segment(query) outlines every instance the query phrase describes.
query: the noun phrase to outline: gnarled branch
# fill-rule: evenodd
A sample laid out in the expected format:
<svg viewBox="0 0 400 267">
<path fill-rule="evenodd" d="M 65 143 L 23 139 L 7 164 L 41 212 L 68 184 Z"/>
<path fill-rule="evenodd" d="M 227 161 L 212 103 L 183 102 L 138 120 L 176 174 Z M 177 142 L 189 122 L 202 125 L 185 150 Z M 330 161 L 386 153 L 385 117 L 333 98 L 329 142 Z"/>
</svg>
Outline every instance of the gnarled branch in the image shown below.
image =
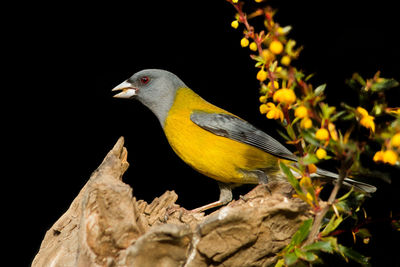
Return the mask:
<svg viewBox="0 0 400 267">
<path fill-rule="evenodd" d="M 277 182 L 268 184 L 268 189 L 261 185 L 236 201 L 208 215 L 188 211 L 175 203 L 178 197 L 173 191 L 168 191 L 158 198 L 154 199 L 150 204 L 134 197 L 130 186 L 122 182 L 122 176 L 128 167 L 127 154 L 123 138 L 121 137 L 80 192 L 64 215 L 48 230 L 32 265 L 33 267 L 56 266 L 205 266 L 265 266 L 273 263 L 276 259 L 276 255 L 290 240 L 302 221 L 310 216 L 307 204 L 298 199 L 292 198 L 292 188 L 287 182 Z"/>
</svg>

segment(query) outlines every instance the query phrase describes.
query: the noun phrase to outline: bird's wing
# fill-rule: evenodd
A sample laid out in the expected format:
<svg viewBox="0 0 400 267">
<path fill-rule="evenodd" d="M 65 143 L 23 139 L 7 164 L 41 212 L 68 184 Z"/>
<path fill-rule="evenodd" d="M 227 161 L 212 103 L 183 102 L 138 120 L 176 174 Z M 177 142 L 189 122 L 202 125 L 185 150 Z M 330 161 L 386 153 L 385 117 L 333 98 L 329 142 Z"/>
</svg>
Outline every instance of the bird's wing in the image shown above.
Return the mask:
<svg viewBox="0 0 400 267">
<path fill-rule="evenodd" d="M 221 113 L 212 113 L 196 110 L 191 113 L 190 120 L 202 128 L 214 134 L 235 140 L 255 147 L 275 156 L 293 161 L 297 161 L 296 156 L 280 143 L 272 137 L 253 126 L 249 123 L 239 118 L 229 114 Z M 376 187 L 371 185 L 348 178 L 345 178 L 344 185 L 349 187 L 353 187 L 358 191 L 366 193 L 372 193 L 376 191 Z M 321 169 L 318 168 L 316 173 L 312 175 L 312 177 L 325 178 L 331 180 L 338 180 L 338 174 Z"/>
<path fill-rule="evenodd" d="M 295 155 L 280 143 L 272 137 L 243 120 L 230 114 L 220 113 L 212 113 L 196 110 L 194 110 L 191 114 L 190 118 L 192 122 L 204 129 L 217 135 L 225 137 L 243 143 L 253 146 L 277 157 L 294 161 L 298 161 Z"/>
</svg>

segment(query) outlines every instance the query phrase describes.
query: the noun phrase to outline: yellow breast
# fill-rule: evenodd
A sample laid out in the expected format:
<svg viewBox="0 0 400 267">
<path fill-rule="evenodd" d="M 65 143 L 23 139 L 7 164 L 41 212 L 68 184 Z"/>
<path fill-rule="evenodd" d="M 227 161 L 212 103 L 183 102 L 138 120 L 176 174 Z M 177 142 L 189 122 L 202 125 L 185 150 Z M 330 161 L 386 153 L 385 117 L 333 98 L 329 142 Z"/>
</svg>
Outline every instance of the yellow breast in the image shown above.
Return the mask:
<svg viewBox="0 0 400 267">
<path fill-rule="evenodd" d="M 201 128 L 190 120 L 190 115 L 193 110 L 199 110 L 207 112 L 214 112 L 232 114 L 209 103 L 196 94 L 191 90 L 187 88 L 178 89 L 174 103 L 170 110 L 165 122 L 164 131 L 171 146 L 176 153 L 180 157 L 189 165 L 201 173 L 222 182 L 243 184 L 248 183 L 258 183 L 257 175 L 245 171 L 277 167 L 277 158 L 268 154 L 261 150 L 252 146 L 235 141 L 225 137 L 218 136 Z"/>
</svg>

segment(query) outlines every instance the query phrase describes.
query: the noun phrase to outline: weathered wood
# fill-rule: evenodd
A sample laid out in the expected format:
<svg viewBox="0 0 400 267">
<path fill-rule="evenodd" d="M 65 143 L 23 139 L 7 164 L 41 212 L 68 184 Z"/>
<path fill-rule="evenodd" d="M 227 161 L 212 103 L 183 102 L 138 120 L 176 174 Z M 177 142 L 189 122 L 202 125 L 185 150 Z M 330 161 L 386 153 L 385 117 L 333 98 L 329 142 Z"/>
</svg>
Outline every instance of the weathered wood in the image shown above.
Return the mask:
<svg viewBox="0 0 400 267">
<path fill-rule="evenodd" d="M 309 216 L 307 205 L 300 200 L 291 197 L 292 189 L 289 184 L 282 182 L 268 184 L 268 189 L 261 185 L 236 201 L 206 216 L 202 213 L 193 213 L 175 204 L 178 197 L 173 191 L 168 191 L 150 203 L 135 198 L 129 185 L 122 182 L 122 176 L 128 167 L 127 150 L 123 145 L 125 140 L 121 137 L 80 192 L 64 215 L 47 231 L 39 251 L 32 264 L 33 267 L 82 266 L 211 266 L 268 266 L 276 260 L 276 254 L 288 243 L 302 221 Z"/>
</svg>

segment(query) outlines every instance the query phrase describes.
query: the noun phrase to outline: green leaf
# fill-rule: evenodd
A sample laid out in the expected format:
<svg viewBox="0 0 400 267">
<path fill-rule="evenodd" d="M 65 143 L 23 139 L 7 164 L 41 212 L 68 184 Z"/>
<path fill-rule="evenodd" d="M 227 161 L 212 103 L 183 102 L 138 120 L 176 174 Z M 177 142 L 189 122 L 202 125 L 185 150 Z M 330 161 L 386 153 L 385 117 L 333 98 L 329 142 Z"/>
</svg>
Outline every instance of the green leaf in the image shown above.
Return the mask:
<svg viewBox="0 0 400 267">
<path fill-rule="evenodd" d="M 348 111 L 343 111 L 345 110 L 338 112 L 330 118 L 331 123 L 332 122 L 338 119 L 338 118 L 343 115 Z M 353 113 L 352 115 L 354 115 Z"/>
<path fill-rule="evenodd" d="M 313 243 L 304 247 L 304 250 L 309 251 L 321 251 L 329 253 L 333 253 L 334 249 L 333 251 L 332 243 L 328 241 L 320 241 Z"/>
<path fill-rule="evenodd" d="M 302 192 L 301 188 L 298 181 L 294 176 L 289 167 L 287 166 L 282 162 L 280 162 L 280 166 L 282 170 L 285 174 L 286 175 L 289 182 L 296 191 L 297 192 Z"/>
<path fill-rule="evenodd" d="M 285 265 L 285 260 L 283 259 L 279 259 L 275 265 L 275 267 L 284 267 Z"/>
<path fill-rule="evenodd" d="M 296 41 L 291 39 L 289 39 L 285 47 L 285 51 L 290 57 L 297 58 L 299 54 L 302 49 L 302 47 L 295 49 L 294 48 L 296 44 Z"/>
<path fill-rule="evenodd" d="M 326 84 L 321 84 L 323 85 L 318 86 L 314 91 L 315 96 L 317 96 L 321 95 L 324 91 L 326 87 Z"/>
<path fill-rule="evenodd" d="M 337 108 L 333 106 L 329 106 L 329 105 L 325 103 L 321 103 L 320 106 L 322 113 L 323 118 L 327 118 L 326 119 L 330 118 L 331 114 L 335 112 L 336 109 Z"/>
<path fill-rule="evenodd" d="M 377 116 L 381 115 L 384 111 L 385 107 L 385 105 L 381 104 L 375 104 L 372 111 L 370 112 L 373 114 L 376 116 Z"/>
<path fill-rule="evenodd" d="M 349 258 L 365 266 L 370 266 L 369 259 L 369 257 L 367 257 L 361 254 L 356 251 L 352 250 L 352 249 L 339 244 L 339 250 L 341 253 L 345 258 Z"/>
<path fill-rule="evenodd" d="M 305 252 L 304 255 L 305 253 L 305 258 L 302 258 L 307 261 L 312 262 L 316 261 L 318 258 L 319 257 L 315 254 L 311 252 Z"/>
<path fill-rule="evenodd" d="M 315 76 L 315 73 L 312 73 L 308 75 L 304 80 L 304 81 L 308 81 L 309 80 L 314 76 Z"/>
<path fill-rule="evenodd" d="M 321 241 L 329 242 L 330 243 L 333 250 L 334 251 L 338 251 L 338 247 L 337 238 L 333 236 L 329 236 L 327 237 L 323 237 L 322 236 Z"/>
<path fill-rule="evenodd" d="M 348 113 L 346 116 L 342 117 L 342 120 L 353 120 L 351 119 L 355 118 L 355 114 L 353 113 Z"/>
<path fill-rule="evenodd" d="M 319 160 L 316 156 L 315 154 L 308 153 L 304 158 L 303 156 L 301 163 L 304 165 L 314 164 L 318 162 Z"/>
<path fill-rule="evenodd" d="M 278 62 L 276 60 L 270 65 L 269 70 L 269 71 L 274 72 L 277 66 Z"/>
<path fill-rule="evenodd" d="M 291 252 L 293 253 L 288 253 L 284 256 L 286 265 L 291 265 L 295 263 L 297 263 L 295 262 L 299 259 L 298 258 L 295 253 Z"/>
<path fill-rule="evenodd" d="M 265 64 L 265 61 L 263 57 L 261 56 L 256 55 L 252 54 L 250 55 L 251 59 L 252 59 L 256 61 L 264 62 Z"/>
<path fill-rule="evenodd" d="M 314 253 L 306 251 L 304 251 L 298 248 L 295 248 L 294 251 L 297 257 L 309 262 L 312 262 L 318 259 L 318 258 Z"/>
<path fill-rule="evenodd" d="M 302 118 L 297 117 L 292 121 L 291 126 L 292 126 L 298 121 Z"/>
<path fill-rule="evenodd" d="M 354 189 L 352 186 L 351 189 L 348 191 L 350 192 L 348 192 L 344 195 L 342 197 L 338 198 L 338 202 L 343 201 L 349 197 L 354 190 Z"/>
<path fill-rule="evenodd" d="M 366 82 L 361 76 L 360 74 L 356 73 L 355 72 L 352 76 L 352 79 L 351 77 L 350 82 L 355 84 L 356 83 L 361 84 L 359 85 L 365 86 Z"/>
<path fill-rule="evenodd" d="M 296 70 L 295 75 L 296 80 L 300 80 L 306 75 L 300 71 Z"/>
<path fill-rule="evenodd" d="M 321 233 L 322 236 L 326 236 L 327 235 L 336 229 L 340 224 L 343 220 L 342 216 L 336 217 L 335 213 L 334 215 L 333 213 L 332 217 L 326 226 Z"/>
<path fill-rule="evenodd" d="M 288 125 L 287 128 L 287 132 L 289 136 L 293 141 L 294 139 L 295 141 L 296 137 L 293 127 L 290 125 Z"/>
<path fill-rule="evenodd" d="M 278 129 L 276 130 L 285 140 L 290 141 L 292 141 L 292 139 L 290 139 L 290 137 L 285 133 Z"/>
<path fill-rule="evenodd" d="M 308 219 L 308 220 L 303 221 L 303 223 L 296 232 L 293 236 L 291 243 L 292 243 L 295 245 L 300 245 L 305 239 L 308 235 L 310 231 L 311 226 L 313 221 L 312 219 Z"/>
<path fill-rule="evenodd" d="M 374 83 L 371 87 L 371 91 L 376 92 L 387 90 L 398 86 L 400 84 L 395 79 L 391 79 L 381 78 L 381 81 Z"/>
<path fill-rule="evenodd" d="M 337 203 L 336 202 L 335 206 L 340 213 L 352 214 L 352 210 L 349 206 L 347 202 L 348 201 L 341 201 Z"/>
<path fill-rule="evenodd" d="M 258 61 L 255 65 L 255 67 L 258 67 L 264 64 L 264 62 Z"/>
<path fill-rule="evenodd" d="M 292 28 L 293 27 L 289 25 L 287 26 L 286 26 L 282 28 L 282 32 L 285 34 L 289 33 L 289 32 Z"/>
<path fill-rule="evenodd" d="M 306 142 L 307 142 L 315 146 L 319 146 L 320 144 L 320 142 L 316 139 L 314 138 L 313 134 L 309 131 L 304 131 L 303 130 L 302 135 Z"/>
</svg>

